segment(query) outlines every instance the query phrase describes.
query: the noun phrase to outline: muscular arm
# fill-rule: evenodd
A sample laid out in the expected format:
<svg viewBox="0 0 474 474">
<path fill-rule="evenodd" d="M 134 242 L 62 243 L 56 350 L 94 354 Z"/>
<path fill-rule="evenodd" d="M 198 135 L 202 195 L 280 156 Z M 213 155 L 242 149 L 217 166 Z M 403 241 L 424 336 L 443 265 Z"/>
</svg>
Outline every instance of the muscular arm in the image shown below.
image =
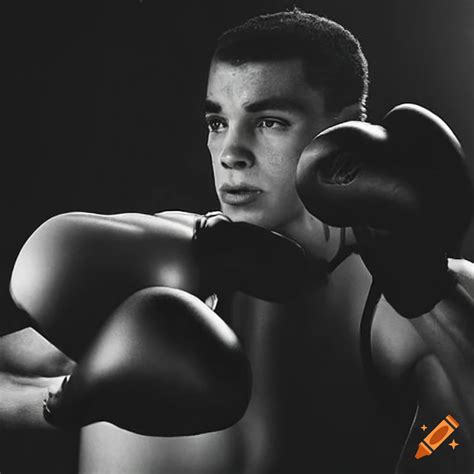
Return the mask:
<svg viewBox="0 0 474 474">
<path fill-rule="evenodd" d="M 439 303 L 432 312 L 411 320 L 401 317 L 383 298 L 378 305 L 372 332 L 372 350 L 377 371 L 382 379 L 387 379 L 403 396 L 410 390 L 410 399 L 416 400 L 418 407 L 398 467 L 397 474 L 442 472 L 465 473 L 473 472 L 474 435 L 474 343 L 473 264 L 464 260 L 450 260 L 450 268 L 455 274 L 459 284 L 449 297 Z M 454 439 L 464 446 L 456 453 L 456 457 L 448 456 L 452 448 L 443 444 L 443 450 L 439 449 L 431 456 L 416 460 L 414 456 L 419 442 L 426 436 L 420 428 L 424 424 L 432 429 L 450 413 L 461 424 Z M 458 438 L 461 434 L 462 443 Z"/>
<path fill-rule="evenodd" d="M 76 471 L 78 440 L 78 432 L 61 432 L 44 421 L 42 411 L 42 402 L 49 387 L 61 382 L 64 374 L 70 373 L 74 363 L 44 339 L 41 335 L 31 328 L 26 328 L 0 337 L 0 444 L 1 448 L 0 471 L 11 472 L 44 472 L 71 473 Z"/>
<path fill-rule="evenodd" d="M 53 429 L 44 421 L 42 413 L 42 403 L 48 388 L 61 380 L 63 375 L 71 373 L 75 363 L 67 357 L 30 326 L 31 322 L 26 314 L 17 308 L 7 292 L 2 292 L 2 313 L 0 320 L 0 432 L 26 428 L 37 429 Z"/>
<path fill-rule="evenodd" d="M 448 296 L 436 305 L 431 312 L 410 321 L 428 346 L 431 355 L 434 359 L 419 361 L 415 373 L 419 397 L 419 404 L 418 418 L 426 416 L 426 409 L 430 416 L 437 416 L 441 420 L 444 416 L 442 410 L 457 410 L 459 421 L 465 434 L 466 439 L 470 440 L 470 452 L 473 457 L 474 449 L 472 443 L 474 439 L 474 302 L 472 290 L 474 286 L 474 264 L 463 260 L 450 260 L 449 269 L 455 273 L 458 283 Z M 443 398 L 438 404 L 436 399 L 438 392 L 444 393 Z M 439 373 L 439 377 L 428 377 L 427 374 L 435 372 Z M 427 373 L 422 369 L 423 365 L 427 367 Z M 437 360 L 435 368 L 433 360 Z"/>
<path fill-rule="evenodd" d="M 69 374 L 75 364 L 32 328 L 26 328 L 19 331 L 0 337 L 0 389 L 2 393 L 0 400 L 0 430 L 22 428 L 51 429 L 49 424 L 44 421 L 42 414 L 42 403 L 48 387 L 57 384 L 65 374 Z"/>
<path fill-rule="evenodd" d="M 474 284 L 474 264 L 464 260 L 460 261 L 450 260 L 450 269 L 455 273 L 458 283 L 448 296 L 436 305 L 431 312 L 412 320 L 412 324 L 441 364 L 452 386 L 453 395 L 459 402 L 464 414 L 463 427 L 470 438 L 474 440 L 474 298 L 471 292 Z"/>
</svg>

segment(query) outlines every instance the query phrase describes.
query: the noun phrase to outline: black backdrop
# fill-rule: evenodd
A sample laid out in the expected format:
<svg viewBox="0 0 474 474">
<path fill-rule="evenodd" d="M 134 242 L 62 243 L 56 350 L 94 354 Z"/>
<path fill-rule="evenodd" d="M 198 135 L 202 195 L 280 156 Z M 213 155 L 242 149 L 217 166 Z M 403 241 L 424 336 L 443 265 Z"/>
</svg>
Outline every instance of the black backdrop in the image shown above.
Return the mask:
<svg viewBox="0 0 474 474">
<path fill-rule="evenodd" d="M 385 2 L 321 0 L 271 1 L 184 1 L 143 0 L 77 1 L 26 0 L 11 3 L 4 19 L 8 25 L 2 71 L 9 82 L 5 90 L 7 127 L 4 131 L 3 227 L 1 284 L 6 288 L 12 264 L 21 244 L 40 223 L 54 214 L 74 210 L 108 213 L 127 211 L 155 212 L 164 209 L 183 209 L 200 212 L 216 207 L 207 152 L 201 105 L 204 94 L 208 62 L 216 36 L 224 29 L 252 15 L 297 6 L 332 18 L 349 28 L 360 39 L 371 69 L 371 93 L 369 103 L 369 120 L 377 121 L 393 106 L 402 102 L 414 102 L 425 106 L 442 116 L 453 129 L 463 144 L 474 177 L 474 2 L 470 0 L 428 0 Z M 464 247 L 464 256 L 474 260 L 474 233 L 472 226 Z"/>
</svg>

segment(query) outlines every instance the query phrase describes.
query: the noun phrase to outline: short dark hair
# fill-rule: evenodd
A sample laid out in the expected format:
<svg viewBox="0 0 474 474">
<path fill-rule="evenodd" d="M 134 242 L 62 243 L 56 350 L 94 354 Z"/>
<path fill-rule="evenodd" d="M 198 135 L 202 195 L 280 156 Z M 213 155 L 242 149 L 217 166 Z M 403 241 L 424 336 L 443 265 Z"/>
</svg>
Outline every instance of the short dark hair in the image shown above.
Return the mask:
<svg viewBox="0 0 474 474">
<path fill-rule="evenodd" d="M 368 65 L 359 42 L 351 32 L 332 20 L 295 8 L 293 10 L 258 16 L 250 19 L 244 23 L 226 31 L 219 37 L 213 59 L 237 65 L 252 61 L 281 60 L 297 58 L 302 59 L 306 79 L 311 87 L 324 93 L 327 112 L 338 112 L 346 106 L 358 103 L 361 111 L 360 118 L 365 118 L 365 108 L 368 91 Z"/>
</svg>

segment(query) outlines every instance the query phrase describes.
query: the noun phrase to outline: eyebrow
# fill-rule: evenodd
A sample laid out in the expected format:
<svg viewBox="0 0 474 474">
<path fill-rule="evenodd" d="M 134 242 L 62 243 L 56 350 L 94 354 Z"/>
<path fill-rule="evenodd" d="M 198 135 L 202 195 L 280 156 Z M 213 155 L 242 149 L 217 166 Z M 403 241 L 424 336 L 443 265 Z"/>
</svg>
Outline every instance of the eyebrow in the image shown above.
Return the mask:
<svg viewBox="0 0 474 474">
<path fill-rule="evenodd" d="M 219 104 L 215 102 L 208 99 L 206 99 L 205 102 L 204 106 L 204 110 L 205 114 L 216 113 L 216 114 L 221 112 L 222 108 Z"/>
<path fill-rule="evenodd" d="M 306 109 L 305 104 L 301 101 L 292 98 L 276 96 L 272 96 L 249 104 L 244 106 L 245 110 L 252 113 L 259 112 L 266 110 L 278 110 L 290 112 L 304 112 Z M 223 110 L 219 103 L 206 99 L 204 109 L 206 113 L 219 113 Z"/>
</svg>

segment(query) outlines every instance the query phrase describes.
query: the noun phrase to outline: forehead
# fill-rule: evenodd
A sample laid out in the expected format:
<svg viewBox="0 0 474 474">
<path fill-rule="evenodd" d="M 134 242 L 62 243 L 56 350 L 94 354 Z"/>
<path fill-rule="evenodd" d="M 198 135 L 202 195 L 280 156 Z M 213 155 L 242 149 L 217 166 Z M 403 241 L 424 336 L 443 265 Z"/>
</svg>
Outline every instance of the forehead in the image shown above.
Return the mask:
<svg viewBox="0 0 474 474">
<path fill-rule="evenodd" d="M 307 83 L 304 73 L 302 61 L 298 59 L 290 59 L 279 61 L 266 61 L 250 62 L 239 65 L 234 65 L 219 61 L 213 61 L 210 68 L 207 92 L 207 99 L 223 106 L 227 105 L 241 107 L 263 100 L 270 97 L 285 98 L 290 99 L 322 109 L 323 105 L 322 93 L 314 89 Z"/>
</svg>

